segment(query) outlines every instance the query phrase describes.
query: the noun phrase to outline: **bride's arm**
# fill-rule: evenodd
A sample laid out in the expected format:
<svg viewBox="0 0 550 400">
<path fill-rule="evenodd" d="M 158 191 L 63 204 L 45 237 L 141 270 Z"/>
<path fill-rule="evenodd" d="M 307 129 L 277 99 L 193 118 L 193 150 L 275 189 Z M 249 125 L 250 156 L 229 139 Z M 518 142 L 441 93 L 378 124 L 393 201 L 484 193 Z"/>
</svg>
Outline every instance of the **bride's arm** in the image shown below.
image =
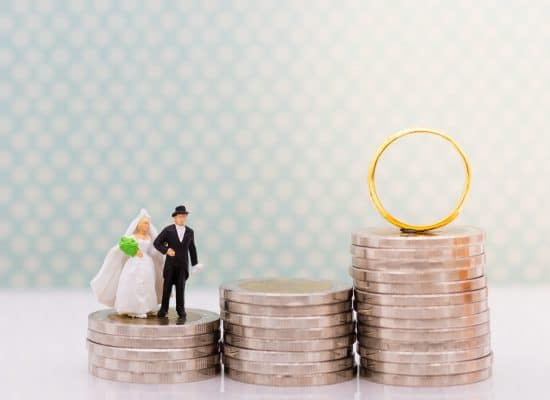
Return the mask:
<svg viewBox="0 0 550 400">
<path fill-rule="evenodd" d="M 159 254 L 158 253 L 153 244 L 153 239 L 155 238 L 151 238 L 151 244 L 146 246 L 146 250 L 147 254 L 151 256 L 155 256 L 155 254 Z"/>
</svg>

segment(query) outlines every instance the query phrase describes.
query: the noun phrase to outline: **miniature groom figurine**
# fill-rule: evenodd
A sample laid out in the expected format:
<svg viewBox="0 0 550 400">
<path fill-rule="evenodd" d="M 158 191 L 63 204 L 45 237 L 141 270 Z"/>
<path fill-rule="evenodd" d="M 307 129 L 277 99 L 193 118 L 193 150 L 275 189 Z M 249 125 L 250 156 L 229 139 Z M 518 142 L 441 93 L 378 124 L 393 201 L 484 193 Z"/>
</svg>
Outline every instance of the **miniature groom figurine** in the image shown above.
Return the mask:
<svg viewBox="0 0 550 400">
<path fill-rule="evenodd" d="M 174 219 L 174 223 L 164 228 L 158 235 L 154 241 L 154 247 L 161 253 L 166 255 L 163 272 L 164 281 L 161 307 L 156 315 L 159 317 L 165 317 L 169 309 L 169 302 L 171 294 L 172 286 L 176 285 L 176 310 L 180 318 L 185 318 L 186 316 L 184 301 L 185 291 L 185 283 L 189 276 L 189 268 L 188 259 L 190 255 L 192 266 L 203 267 L 198 262 L 196 247 L 194 241 L 194 231 L 189 227 L 184 224 L 189 213 L 184 205 L 178 205 L 172 215 Z"/>
</svg>

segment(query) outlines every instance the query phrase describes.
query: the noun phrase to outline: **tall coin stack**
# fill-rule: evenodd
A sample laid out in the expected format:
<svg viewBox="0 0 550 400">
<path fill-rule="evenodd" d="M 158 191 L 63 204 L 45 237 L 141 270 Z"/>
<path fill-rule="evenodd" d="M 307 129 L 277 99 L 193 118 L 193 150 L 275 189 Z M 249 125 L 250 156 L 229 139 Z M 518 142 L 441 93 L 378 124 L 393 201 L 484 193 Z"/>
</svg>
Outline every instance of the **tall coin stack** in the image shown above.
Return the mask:
<svg viewBox="0 0 550 400">
<path fill-rule="evenodd" d="M 354 306 L 357 312 L 358 346 L 360 357 L 360 375 L 379 383 L 409 386 L 442 386 L 472 383 L 491 377 L 492 357 L 487 297 L 488 291 L 485 273 L 484 232 L 476 227 L 451 227 L 423 233 L 405 233 L 389 228 L 371 228 L 352 234 L 352 265 L 349 271 L 354 280 Z"/>
<path fill-rule="evenodd" d="M 333 384 L 352 379 L 356 376 L 357 368 L 354 360 L 353 345 L 356 339 L 354 323 L 352 317 L 352 287 L 346 284 L 323 280 L 297 279 L 248 279 L 220 285 L 220 303 L 223 328 L 222 359 L 226 376 L 242 382 L 276 386 L 307 386 Z"/>
<path fill-rule="evenodd" d="M 187 319 L 180 320 L 172 308 L 166 318 L 158 318 L 152 315 L 142 319 L 119 315 L 112 308 L 91 313 L 88 318 L 88 330 L 87 345 L 89 356 L 88 370 L 91 374 L 101 378 L 118 381 L 137 383 L 179 383 L 203 380 L 216 376 L 221 370 L 219 351 L 220 325 L 219 315 L 213 312 L 197 309 L 187 309 Z"/>
</svg>

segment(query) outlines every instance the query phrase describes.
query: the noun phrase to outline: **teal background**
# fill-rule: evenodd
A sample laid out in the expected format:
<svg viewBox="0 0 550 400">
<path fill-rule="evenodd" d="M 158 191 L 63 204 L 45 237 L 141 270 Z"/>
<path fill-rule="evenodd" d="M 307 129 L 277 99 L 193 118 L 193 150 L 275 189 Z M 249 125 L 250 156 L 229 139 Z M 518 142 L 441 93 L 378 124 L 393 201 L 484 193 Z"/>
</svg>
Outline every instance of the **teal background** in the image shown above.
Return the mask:
<svg viewBox="0 0 550 400">
<path fill-rule="evenodd" d="M 473 187 L 463 212 L 455 223 L 480 226 L 487 231 L 488 276 L 493 283 L 535 283 L 550 280 L 547 206 L 549 191 L 548 135 L 550 7 L 541 3 L 458 1 L 376 2 L 354 1 L 83 1 L 0 1 L 0 287 L 86 287 L 100 266 L 108 248 L 113 246 L 142 206 L 149 210 L 158 229 L 171 222 L 173 206 L 184 204 L 192 211 L 188 223 L 195 230 L 199 259 L 206 267 L 190 284 L 216 286 L 225 280 L 253 276 L 315 276 L 348 280 L 350 231 L 366 226 L 385 224 L 370 202 L 366 184 L 368 165 L 377 148 L 387 136 L 407 127 L 426 126 L 452 134 L 472 160 Z M 385 197 L 392 208 L 429 221 L 449 207 L 463 176 L 455 154 L 440 143 L 419 142 L 395 149 L 404 153 L 387 161 L 393 179 L 384 182 Z"/>
</svg>

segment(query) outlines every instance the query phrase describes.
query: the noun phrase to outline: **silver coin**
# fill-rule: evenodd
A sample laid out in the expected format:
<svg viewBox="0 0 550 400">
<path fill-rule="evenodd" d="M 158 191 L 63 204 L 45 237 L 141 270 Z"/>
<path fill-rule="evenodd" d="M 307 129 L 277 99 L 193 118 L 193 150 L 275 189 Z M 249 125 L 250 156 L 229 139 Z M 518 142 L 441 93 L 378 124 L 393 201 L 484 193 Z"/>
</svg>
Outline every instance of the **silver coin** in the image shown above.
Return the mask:
<svg viewBox="0 0 550 400">
<path fill-rule="evenodd" d="M 127 348 L 108 346 L 92 342 L 87 339 L 86 346 L 89 352 L 95 355 L 101 356 L 113 359 L 125 360 L 144 361 L 178 360 L 187 359 L 193 359 L 219 353 L 219 346 L 217 342 L 209 345 L 195 347 L 170 349 L 154 349 L 132 348 Z"/>
<path fill-rule="evenodd" d="M 490 334 L 485 335 L 472 338 L 442 342 L 411 342 L 365 337 L 361 337 L 359 341 L 360 346 L 364 347 L 370 350 L 397 351 L 402 352 L 432 352 L 459 351 L 490 345 Z"/>
<path fill-rule="evenodd" d="M 491 368 L 487 369 L 463 374 L 431 376 L 422 376 L 391 374 L 371 371 L 361 367 L 359 372 L 361 377 L 364 377 L 374 382 L 388 385 L 405 386 L 417 387 L 434 386 L 448 386 L 469 384 L 485 380 L 491 377 Z"/>
<path fill-rule="evenodd" d="M 121 382 L 159 384 L 184 383 L 204 380 L 212 378 L 219 374 L 221 370 L 221 366 L 219 365 L 200 370 L 191 370 L 183 372 L 163 373 L 138 373 L 123 371 L 113 370 L 95 366 L 90 363 L 89 362 L 88 367 L 89 372 L 93 375 L 100 378 Z"/>
<path fill-rule="evenodd" d="M 395 363 L 383 362 L 370 359 L 360 358 L 360 365 L 365 368 L 372 371 L 395 374 L 406 375 L 419 375 L 423 376 L 446 375 L 462 374 L 486 369 L 491 367 L 492 363 L 492 353 L 480 358 L 472 360 L 461 361 L 450 363 L 411 363 Z"/>
<path fill-rule="evenodd" d="M 352 346 L 356 340 L 356 335 L 354 333 L 340 337 L 324 339 L 304 340 L 274 340 L 245 337 L 238 336 L 225 332 L 223 336 L 223 342 L 232 346 L 255 350 L 268 351 L 301 352 L 330 350 L 345 347 Z"/>
<path fill-rule="evenodd" d="M 248 315 L 232 313 L 221 310 L 221 318 L 225 321 L 231 323 L 245 326 L 249 326 L 272 329 L 279 329 L 292 328 L 297 329 L 326 327 L 345 324 L 353 321 L 352 310 L 336 314 L 319 316 L 297 317 L 274 317 L 254 315 Z"/>
<path fill-rule="evenodd" d="M 480 289 L 487 286 L 487 277 L 484 275 L 479 277 L 465 280 L 424 282 L 400 283 L 385 283 L 368 281 L 354 280 L 355 289 L 367 292 L 385 293 L 392 294 L 433 294 L 456 293 Z"/>
<path fill-rule="evenodd" d="M 95 366 L 108 369 L 138 373 L 160 373 L 183 372 L 191 370 L 199 370 L 218 365 L 220 364 L 220 355 L 216 354 L 202 357 L 184 360 L 141 361 L 114 359 L 89 353 L 89 361 Z"/>
<path fill-rule="evenodd" d="M 360 325 L 358 325 L 358 337 L 373 337 L 383 339 L 412 342 L 438 342 L 464 339 L 486 335 L 490 333 L 490 323 L 481 324 L 469 327 L 448 329 L 403 329 L 383 328 Z"/>
<path fill-rule="evenodd" d="M 324 339 L 338 337 L 347 335 L 355 331 L 355 322 L 350 322 L 345 324 L 328 327 L 318 328 L 306 328 L 302 329 L 286 328 L 280 329 L 260 328 L 237 325 L 224 321 L 223 326 L 224 331 L 239 336 L 261 339 L 282 340 L 292 339 L 297 340 Z"/>
<path fill-rule="evenodd" d="M 419 233 L 405 233 L 393 227 L 371 227 L 352 233 L 351 238 L 352 243 L 359 246 L 364 246 L 378 248 L 427 248 L 469 245 L 483 243 L 485 239 L 485 234 L 481 229 L 470 226 L 448 226 L 443 228 Z"/>
<path fill-rule="evenodd" d="M 484 275 L 485 265 L 478 265 L 473 267 L 442 270 L 437 270 L 425 272 L 406 273 L 375 270 L 358 269 L 352 266 L 348 269 L 352 278 L 357 280 L 390 283 L 402 283 L 425 282 L 450 281 L 455 281 L 476 278 Z"/>
<path fill-rule="evenodd" d="M 445 247 L 414 249 L 392 249 L 364 247 L 356 246 L 352 244 L 350 247 L 350 252 L 352 256 L 368 259 L 383 260 L 441 260 L 456 259 L 480 255 L 484 253 L 484 244 L 479 244 L 460 246 Z"/>
<path fill-rule="evenodd" d="M 449 294 L 402 295 L 394 295 L 380 294 L 355 290 L 354 295 L 357 301 L 369 304 L 377 305 L 398 306 L 437 306 L 452 305 L 478 302 L 487 299 L 488 295 L 487 287 L 474 291 Z"/>
<path fill-rule="evenodd" d="M 195 347 L 209 345 L 217 343 L 220 337 L 220 332 L 217 331 L 205 334 L 191 336 L 173 337 L 159 337 L 155 338 L 111 335 L 93 331 L 88 329 L 87 333 L 87 337 L 90 341 L 101 344 L 110 346 L 130 348 L 165 349 Z"/>
<path fill-rule="evenodd" d="M 433 319 L 413 319 L 391 318 L 376 317 L 362 314 L 357 314 L 357 321 L 358 325 L 364 324 L 365 325 L 375 327 L 405 329 L 443 329 L 458 328 L 482 324 L 489 322 L 490 313 L 488 309 L 477 314 L 469 315 L 461 317 Z"/>
<path fill-rule="evenodd" d="M 357 376 L 357 367 L 354 366 L 348 369 L 340 371 L 316 374 L 304 375 L 294 375 L 282 374 L 278 375 L 266 374 L 261 374 L 241 371 L 226 367 L 224 367 L 225 375 L 230 378 L 241 382 L 260 385 L 279 386 L 311 386 L 326 385 L 340 383 L 351 380 Z"/>
<path fill-rule="evenodd" d="M 231 369 L 236 370 L 261 374 L 278 375 L 306 375 L 339 371 L 353 367 L 354 363 L 354 357 L 350 356 L 336 360 L 304 363 L 300 362 L 294 363 L 277 363 L 242 360 L 230 357 L 225 354 L 222 356 L 223 361 L 223 365 Z"/>
<path fill-rule="evenodd" d="M 88 328 L 94 331 L 112 335 L 125 336 L 147 337 L 170 336 L 187 336 L 208 333 L 219 330 L 220 324 L 220 318 L 218 314 L 210 311 L 199 309 L 187 308 L 186 311 L 187 316 L 185 320 L 179 319 L 175 310 L 170 309 L 166 318 L 159 318 L 155 316 L 149 316 L 146 318 L 133 318 L 123 315 L 118 315 L 116 311 L 112 309 L 107 309 L 94 312 L 88 316 Z"/>
<path fill-rule="evenodd" d="M 219 287 L 220 299 L 243 303 L 262 305 L 285 306 L 304 306 L 342 302 L 350 300 L 352 296 L 352 286 L 341 282 L 325 280 L 268 278 L 269 279 L 248 279 L 225 283 Z"/>
<path fill-rule="evenodd" d="M 221 309 L 230 313 L 254 315 L 267 316 L 275 316 L 298 317 L 323 315 L 327 315 L 340 313 L 352 310 L 351 301 L 340 302 L 331 304 L 311 305 L 306 307 L 300 306 L 269 306 L 239 303 L 221 299 L 220 304 Z"/>
<path fill-rule="evenodd" d="M 385 351 L 369 349 L 362 346 L 358 346 L 358 353 L 361 357 L 366 359 L 386 362 L 399 363 L 450 363 L 480 358 L 491 353 L 491 345 L 485 345 L 479 347 L 461 350 L 434 352 L 420 352 Z"/>
<path fill-rule="evenodd" d="M 386 306 L 372 305 L 356 302 L 354 305 L 357 313 L 373 316 L 389 318 L 418 319 L 450 318 L 459 317 L 480 313 L 488 309 L 488 303 L 486 299 L 482 301 L 473 303 L 447 306 L 417 307 L 399 306 Z"/>
<path fill-rule="evenodd" d="M 322 351 L 308 352 L 300 352 L 266 351 L 254 350 L 237 347 L 224 343 L 222 347 L 222 351 L 224 355 L 235 359 L 271 363 L 308 363 L 335 360 L 345 358 L 353 355 L 353 351 L 351 346 Z"/>
<path fill-rule="evenodd" d="M 395 273 L 418 273 L 433 272 L 443 270 L 451 270 L 461 268 L 469 268 L 486 264 L 486 254 L 475 255 L 475 256 L 452 259 L 434 261 L 426 260 L 409 260 L 409 261 L 385 259 L 369 259 L 358 257 L 352 257 L 352 265 L 354 268 L 378 271 L 378 270 Z"/>
</svg>

